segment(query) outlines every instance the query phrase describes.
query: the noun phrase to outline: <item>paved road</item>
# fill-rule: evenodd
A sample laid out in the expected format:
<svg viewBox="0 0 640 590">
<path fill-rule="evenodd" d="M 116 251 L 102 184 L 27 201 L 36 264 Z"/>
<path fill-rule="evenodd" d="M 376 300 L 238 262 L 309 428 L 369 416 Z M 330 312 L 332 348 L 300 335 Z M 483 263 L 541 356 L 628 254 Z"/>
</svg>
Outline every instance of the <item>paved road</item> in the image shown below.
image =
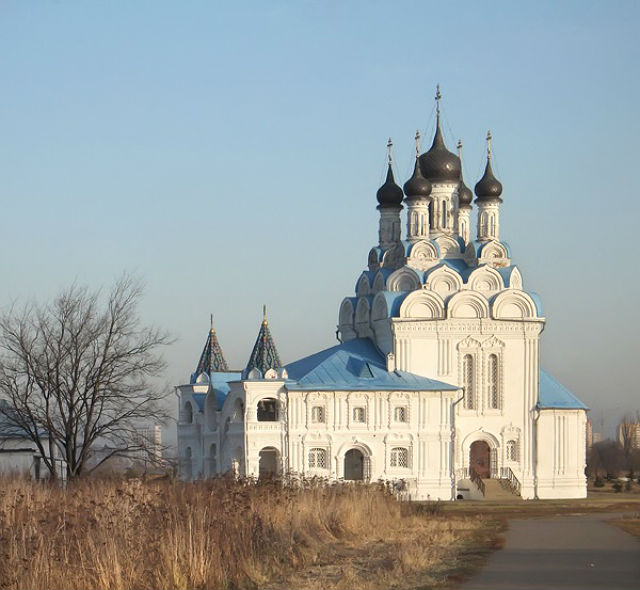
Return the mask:
<svg viewBox="0 0 640 590">
<path fill-rule="evenodd" d="M 587 515 L 510 520 L 503 549 L 492 554 L 484 569 L 473 577 L 461 587 L 467 590 L 478 589 L 510 589 L 514 590 L 537 589 L 640 589 L 640 540 L 605 521 L 621 515 L 591 514 Z"/>
</svg>

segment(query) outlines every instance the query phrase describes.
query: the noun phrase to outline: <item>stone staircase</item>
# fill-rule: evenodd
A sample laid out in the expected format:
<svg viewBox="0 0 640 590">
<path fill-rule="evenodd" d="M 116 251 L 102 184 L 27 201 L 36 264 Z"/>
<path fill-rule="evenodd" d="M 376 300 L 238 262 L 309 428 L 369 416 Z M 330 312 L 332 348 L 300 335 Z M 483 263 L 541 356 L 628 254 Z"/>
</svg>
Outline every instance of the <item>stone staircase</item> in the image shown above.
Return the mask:
<svg viewBox="0 0 640 590">
<path fill-rule="evenodd" d="M 483 479 L 485 490 L 484 499 L 488 501 L 495 501 L 499 502 L 504 501 L 512 501 L 521 499 L 520 495 L 514 492 L 509 485 L 508 480 L 498 479 Z"/>
</svg>

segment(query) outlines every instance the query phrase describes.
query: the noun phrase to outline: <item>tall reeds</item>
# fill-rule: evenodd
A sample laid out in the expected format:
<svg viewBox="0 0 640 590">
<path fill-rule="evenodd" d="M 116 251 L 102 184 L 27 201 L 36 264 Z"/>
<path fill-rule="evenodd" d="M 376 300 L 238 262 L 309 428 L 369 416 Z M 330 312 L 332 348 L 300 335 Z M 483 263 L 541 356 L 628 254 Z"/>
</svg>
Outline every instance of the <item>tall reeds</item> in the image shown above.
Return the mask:
<svg viewBox="0 0 640 590">
<path fill-rule="evenodd" d="M 315 563 L 330 544 L 338 541 L 356 546 L 383 539 L 396 551 L 387 557 L 386 571 L 407 572 L 428 566 L 445 546 L 451 546 L 470 525 L 454 526 L 442 518 L 408 513 L 383 487 L 341 485 L 307 482 L 288 487 L 277 481 L 260 483 L 217 479 L 192 484 L 157 481 L 89 479 L 71 482 L 66 490 L 17 479 L 0 480 L 0 588 L 100 589 L 247 588 L 262 587 Z"/>
</svg>

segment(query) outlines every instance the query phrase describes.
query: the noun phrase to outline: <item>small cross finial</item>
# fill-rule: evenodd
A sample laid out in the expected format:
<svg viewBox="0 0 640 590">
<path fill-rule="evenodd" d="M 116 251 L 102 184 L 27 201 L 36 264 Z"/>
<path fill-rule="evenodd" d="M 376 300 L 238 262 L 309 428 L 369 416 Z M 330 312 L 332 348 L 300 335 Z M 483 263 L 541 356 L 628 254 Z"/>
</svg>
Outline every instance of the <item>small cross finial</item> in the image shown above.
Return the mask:
<svg viewBox="0 0 640 590">
<path fill-rule="evenodd" d="M 211 312 L 210 317 L 210 331 L 211 333 L 215 332 L 213 322 L 213 315 Z"/>
<path fill-rule="evenodd" d="M 265 303 L 263 306 L 263 323 L 266 324 L 267 322 L 267 307 Z"/>
<path fill-rule="evenodd" d="M 435 98 L 436 102 L 436 111 L 438 119 L 439 121 L 440 115 L 440 102 L 441 98 L 440 87 L 438 83 L 436 89 L 436 94 Z"/>
<path fill-rule="evenodd" d="M 462 148 L 463 146 L 462 141 L 463 140 L 459 139 L 457 144 L 458 156 L 460 160 L 462 157 Z"/>
<path fill-rule="evenodd" d="M 415 136 L 416 158 L 420 155 L 420 143 L 421 135 L 419 131 L 420 130 L 417 130 Z"/>
<path fill-rule="evenodd" d="M 388 141 L 387 145 L 388 151 L 388 164 L 391 165 L 392 163 L 392 151 L 393 143 L 391 138 L 389 138 Z"/>
<path fill-rule="evenodd" d="M 492 139 L 492 135 L 490 130 L 488 130 L 487 137 L 486 136 L 487 146 L 487 158 L 490 160 L 492 156 L 492 143 L 491 145 Z"/>
</svg>

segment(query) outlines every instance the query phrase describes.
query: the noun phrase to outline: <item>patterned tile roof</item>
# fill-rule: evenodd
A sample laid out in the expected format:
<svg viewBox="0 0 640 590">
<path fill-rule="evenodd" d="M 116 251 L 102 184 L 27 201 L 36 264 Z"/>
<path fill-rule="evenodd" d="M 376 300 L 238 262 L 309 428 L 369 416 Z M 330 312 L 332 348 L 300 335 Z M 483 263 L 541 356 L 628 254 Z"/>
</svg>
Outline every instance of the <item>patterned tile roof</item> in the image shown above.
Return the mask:
<svg viewBox="0 0 640 590">
<path fill-rule="evenodd" d="M 266 308 L 265 306 L 263 320 L 258 335 L 248 362 L 244 372 L 245 375 L 254 368 L 258 369 L 264 374 L 269 369 L 274 369 L 282 366 L 277 350 L 269 329 L 266 317 Z"/>
<path fill-rule="evenodd" d="M 202 353 L 195 372 L 192 374 L 191 383 L 195 383 L 195 381 L 200 374 L 205 373 L 209 376 L 216 372 L 225 372 L 229 370 L 228 366 L 217 338 L 216 333 L 213 327 L 213 321 L 212 319 L 211 327 Z"/>
</svg>

